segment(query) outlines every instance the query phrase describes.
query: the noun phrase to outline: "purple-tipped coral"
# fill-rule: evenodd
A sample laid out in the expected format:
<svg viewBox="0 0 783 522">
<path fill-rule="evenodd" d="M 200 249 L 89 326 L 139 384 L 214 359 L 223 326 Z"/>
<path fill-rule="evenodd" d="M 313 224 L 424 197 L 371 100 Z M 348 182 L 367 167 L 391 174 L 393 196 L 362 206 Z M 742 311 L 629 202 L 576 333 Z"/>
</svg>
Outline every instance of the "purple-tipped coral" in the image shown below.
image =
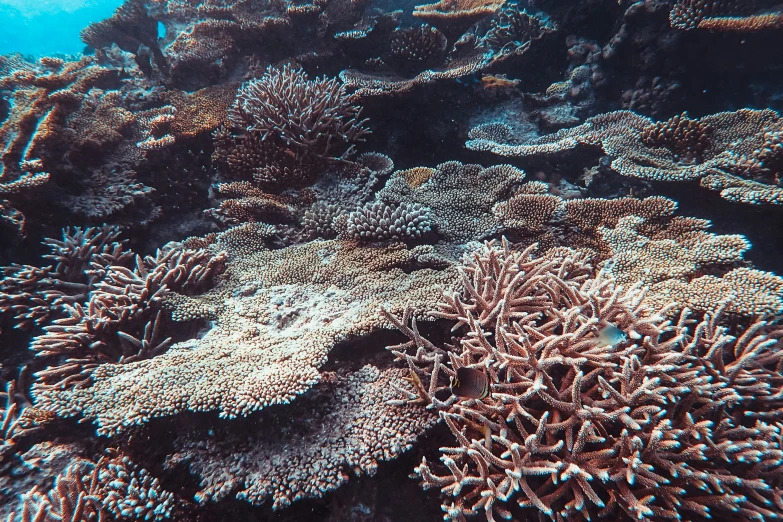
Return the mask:
<svg viewBox="0 0 783 522">
<path fill-rule="evenodd" d="M 349 214 L 347 218 L 346 229 L 348 237 L 362 241 L 403 240 L 408 239 L 419 239 L 433 228 L 429 209 L 417 203 L 404 203 L 397 205 L 392 205 L 382 202 L 373 202 Z"/>
</svg>

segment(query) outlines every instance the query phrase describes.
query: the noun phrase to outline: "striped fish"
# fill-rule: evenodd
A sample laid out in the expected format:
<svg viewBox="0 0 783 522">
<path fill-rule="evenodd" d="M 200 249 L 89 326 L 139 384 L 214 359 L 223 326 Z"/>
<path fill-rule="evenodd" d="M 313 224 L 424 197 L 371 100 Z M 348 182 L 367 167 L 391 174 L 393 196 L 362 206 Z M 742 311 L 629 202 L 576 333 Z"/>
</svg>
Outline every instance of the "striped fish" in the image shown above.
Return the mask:
<svg viewBox="0 0 783 522">
<path fill-rule="evenodd" d="M 479 370 L 466 367 L 457 368 L 456 377 L 451 377 L 450 382 L 450 389 L 453 394 L 460 397 L 480 400 L 486 398 L 489 394 L 489 380 L 485 372 Z"/>
</svg>

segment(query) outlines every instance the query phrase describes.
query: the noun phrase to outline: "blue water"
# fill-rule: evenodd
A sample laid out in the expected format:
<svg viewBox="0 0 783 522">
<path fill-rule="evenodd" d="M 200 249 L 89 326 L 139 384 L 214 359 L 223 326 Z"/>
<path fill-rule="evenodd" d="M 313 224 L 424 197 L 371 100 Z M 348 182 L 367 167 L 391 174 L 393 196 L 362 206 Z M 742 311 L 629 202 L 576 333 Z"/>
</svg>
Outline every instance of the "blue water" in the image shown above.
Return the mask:
<svg viewBox="0 0 783 522">
<path fill-rule="evenodd" d="M 81 52 L 85 47 L 79 36 L 80 31 L 90 23 L 110 16 L 123 0 L 0 0 L 0 54 L 17 53 L 38 56 L 58 54 L 73 54 Z"/>
</svg>

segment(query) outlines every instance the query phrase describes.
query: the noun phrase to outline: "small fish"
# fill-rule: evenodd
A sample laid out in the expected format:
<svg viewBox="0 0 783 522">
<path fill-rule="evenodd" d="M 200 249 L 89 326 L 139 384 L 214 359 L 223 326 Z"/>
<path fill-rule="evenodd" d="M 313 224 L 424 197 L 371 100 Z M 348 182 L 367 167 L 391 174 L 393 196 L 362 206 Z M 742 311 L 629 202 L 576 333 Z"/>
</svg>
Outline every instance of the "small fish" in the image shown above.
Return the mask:
<svg viewBox="0 0 783 522">
<path fill-rule="evenodd" d="M 610 323 L 599 331 L 598 339 L 602 345 L 614 346 L 626 340 L 627 336 L 625 332 L 614 325 Z"/>
<path fill-rule="evenodd" d="M 466 367 L 457 368 L 456 377 L 451 377 L 450 384 L 450 388 L 453 394 L 463 398 L 476 399 L 480 400 L 486 398 L 489 394 L 489 380 L 485 372 L 479 370 Z"/>
</svg>

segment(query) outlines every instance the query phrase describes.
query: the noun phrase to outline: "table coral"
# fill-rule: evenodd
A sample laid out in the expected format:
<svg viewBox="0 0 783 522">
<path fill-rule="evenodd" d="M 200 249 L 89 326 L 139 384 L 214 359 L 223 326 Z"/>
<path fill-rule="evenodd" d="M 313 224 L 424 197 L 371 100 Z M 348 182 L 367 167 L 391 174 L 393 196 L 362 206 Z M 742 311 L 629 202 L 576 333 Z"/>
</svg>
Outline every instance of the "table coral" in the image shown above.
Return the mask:
<svg viewBox="0 0 783 522">
<path fill-rule="evenodd" d="M 669 15 L 669 20 L 672 27 L 683 30 L 702 29 L 724 32 L 741 32 L 746 33 L 764 30 L 777 29 L 783 27 L 783 13 L 777 12 L 769 12 L 757 14 L 752 14 L 748 12 L 752 3 L 745 3 L 734 0 L 677 0 Z"/>
<path fill-rule="evenodd" d="M 498 220 L 492 213 L 492 206 L 509 196 L 513 186 L 524 178 L 524 172 L 510 165 L 500 165 L 484 168 L 479 165 L 461 163 L 453 161 L 439 164 L 425 182 L 420 182 L 416 176 L 412 176 L 410 171 L 401 171 L 392 175 L 385 187 L 378 192 L 377 198 L 381 201 L 400 203 L 416 203 L 430 208 L 433 220 L 440 234 L 452 242 L 457 242 L 481 239 L 499 230 L 500 224 Z"/>
<path fill-rule="evenodd" d="M 189 310 L 211 308 L 214 314 L 212 329 L 203 337 L 175 345 L 151 359 L 127 364 L 102 363 L 91 369 L 89 385 L 65 390 L 46 386 L 35 386 L 36 401 L 42 408 L 66 416 L 79 415 L 96 421 L 99 433 L 117 433 L 155 418 L 187 411 L 219 411 L 224 418 L 245 415 L 274 404 L 288 403 L 321 379 L 319 369 L 336 343 L 391 326 L 379 311 L 381 305 L 398 312 L 408 306 L 423 310 L 439 297 L 441 287 L 453 281 L 453 271 L 418 268 L 415 253 L 398 244 L 381 247 L 360 247 L 348 242 L 320 241 L 267 251 L 262 240 L 250 244 L 252 232 L 245 226 L 235 242 L 242 256 L 229 252 L 227 267 L 221 283 L 209 294 L 172 303 Z M 237 235 L 231 229 L 222 236 Z M 216 246 L 229 246 L 217 239 Z M 189 303 L 204 303 L 201 307 Z"/>
<path fill-rule="evenodd" d="M 420 408 L 403 408 L 387 404 L 397 396 L 394 387 L 406 387 L 405 372 L 398 369 L 382 369 L 367 365 L 358 370 L 338 375 L 319 385 L 277 415 L 270 412 L 250 438 L 232 434 L 232 428 L 227 424 L 212 437 L 204 439 L 195 435 L 183 436 L 176 441 L 178 451 L 169 460 L 169 465 L 183 461 L 189 464 L 191 472 L 200 476 L 202 489 L 195 496 L 200 503 L 219 501 L 235 489 L 238 497 L 254 504 L 261 504 L 270 499 L 274 509 L 280 509 L 300 499 L 320 497 L 348 481 L 351 475 L 374 475 L 380 462 L 394 459 L 409 448 L 421 433 L 436 422 L 437 416 Z"/>
<path fill-rule="evenodd" d="M 756 204 L 778 204 L 779 198 L 775 196 L 780 189 L 778 178 L 769 172 L 778 173 L 778 163 L 781 153 L 776 145 L 783 122 L 775 111 L 742 109 L 737 111 L 714 114 L 694 120 L 682 114 L 663 122 L 657 122 L 629 111 L 618 111 L 593 117 L 583 124 L 524 142 L 517 142 L 509 126 L 497 123 L 480 126 L 471 130 L 467 147 L 472 150 L 493 152 L 502 156 L 536 156 L 556 154 L 583 146 L 599 148 L 611 158 L 611 169 L 625 176 L 658 181 L 683 181 L 707 178 L 702 185 L 722 192 L 728 199 Z M 736 177 L 740 176 L 750 179 L 745 186 Z"/>
<path fill-rule="evenodd" d="M 472 25 L 481 19 L 498 11 L 506 0 L 442 0 L 436 3 L 415 6 L 413 16 L 419 18 L 447 34 L 450 38 L 455 39 L 461 35 Z"/>
</svg>

